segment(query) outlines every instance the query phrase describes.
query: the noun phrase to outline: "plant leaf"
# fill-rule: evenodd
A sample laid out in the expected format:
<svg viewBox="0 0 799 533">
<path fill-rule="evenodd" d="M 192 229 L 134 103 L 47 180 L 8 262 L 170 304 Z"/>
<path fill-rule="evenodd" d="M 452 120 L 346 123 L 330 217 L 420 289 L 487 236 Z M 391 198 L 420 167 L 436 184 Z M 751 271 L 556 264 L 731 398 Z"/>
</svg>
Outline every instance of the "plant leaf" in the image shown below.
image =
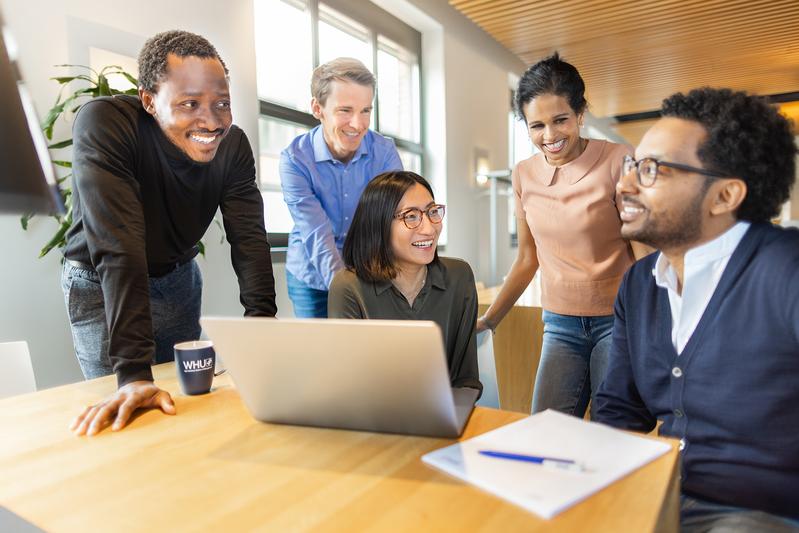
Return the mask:
<svg viewBox="0 0 799 533">
<path fill-rule="evenodd" d="M 224 227 L 222 223 L 216 215 L 213 219 L 221 234 L 220 236 L 220 240 L 219 244 L 223 244 L 225 241 L 226 236 Z"/>
<path fill-rule="evenodd" d="M 92 85 L 97 85 L 97 80 L 87 75 L 83 74 L 74 77 L 74 79 L 82 80 L 87 82 L 91 84 Z"/>
<path fill-rule="evenodd" d="M 25 213 L 20 219 L 20 223 L 22 227 L 23 230 L 27 230 L 29 221 L 35 216 L 35 213 Z"/>
<path fill-rule="evenodd" d="M 128 73 L 124 71 L 121 71 L 120 74 L 122 74 L 130 83 L 134 85 L 134 87 L 138 87 L 138 80 L 134 77 Z"/>
<path fill-rule="evenodd" d="M 196 245 L 198 248 L 200 256 L 201 254 L 205 259 L 205 246 L 202 240 L 200 240 Z"/>
<path fill-rule="evenodd" d="M 110 74 L 114 73 L 114 71 L 121 71 L 122 67 L 118 65 L 106 65 L 99 71 L 98 76 L 106 76 Z"/>
<path fill-rule="evenodd" d="M 137 95 L 138 80 L 115 64 L 106 66 L 98 72 L 86 65 L 62 64 L 55 66 L 81 69 L 84 73 L 71 76 L 60 76 L 51 78 L 60 84 L 58 95 L 53 106 L 42 123 L 42 128 L 48 140 L 52 141 L 54 127 L 59 118 L 69 112 L 75 114 L 85 102 L 77 102 L 83 98 L 91 98 L 123 93 L 124 94 Z M 45 257 L 53 248 L 66 246 L 65 236 L 72 224 L 73 192 L 71 186 L 65 182 L 72 176 L 71 172 L 56 179 L 61 186 L 60 191 L 67 213 L 63 216 L 53 216 L 59 223 L 58 230 L 41 250 L 39 257 Z M 122 91 L 111 88 L 108 82 L 108 74 L 121 74 L 135 87 Z M 54 150 L 67 147 L 73 144 L 73 139 L 66 139 L 51 144 L 48 148 Z M 27 229 L 30 220 L 35 214 L 31 213 L 22 216 L 20 220 L 23 229 Z M 73 168 L 70 160 L 54 160 L 52 164 L 65 168 Z M 71 91 L 70 83 L 77 80 L 86 82 L 88 86 L 80 84 L 80 88 Z M 205 247 L 201 240 L 197 245 L 204 256 Z"/>
<path fill-rule="evenodd" d="M 99 96 L 110 96 L 112 95 L 110 87 L 107 79 L 104 75 L 100 74 L 97 81 L 98 92 Z"/>
<path fill-rule="evenodd" d="M 48 112 L 47 116 L 42 124 L 42 128 L 47 136 L 48 140 L 52 140 L 53 130 L 56 121 L 63 113 L 65 108 L 70 105 L 78 99 L 87 96 L 84 92 L 78 93 L 74 93 L 64 100 L 55 104 Z"/>
<path fill-rule="evenodd" d="M 73 67 L 88 70 L 94 73 L 95 71 L 90 67 L 86 65 L 76 64 L 57 64 L 56 67 Z"/>
<path fill-rule="evenodd" d="M 65 216 L 57 232 L 40 251 L 39 258 L 42 258 L 48 254 L 54 247 L 62 247 L 66 245 L 65 235 L 72 223 L 71 213 L 68 213 L 68 216 Z"/>
<path fill-rule="evenodd" d="M 64 148 L 72 145 L 73 141 L 71 138 L 49 145 L 47 148 L 51 150 Z"/>
<path fill-rule="evenodd" d="M 60 84 L 66 84 L 76 79 L 78 77 L 76 76 L 69 76 L 65 77 L 54 77 L 49 79 L 56 81 Z"/>
<path fill-rule="evenodd" d="M 56 103 L 53 108 L 50 109 L 45 119 L 42 124 L 42 127 L 49 141 L 52 139 L 53 128 L 55 123 L 59 116 L 63 113 L 64 105 L 63 103 Z"/>
</svg>

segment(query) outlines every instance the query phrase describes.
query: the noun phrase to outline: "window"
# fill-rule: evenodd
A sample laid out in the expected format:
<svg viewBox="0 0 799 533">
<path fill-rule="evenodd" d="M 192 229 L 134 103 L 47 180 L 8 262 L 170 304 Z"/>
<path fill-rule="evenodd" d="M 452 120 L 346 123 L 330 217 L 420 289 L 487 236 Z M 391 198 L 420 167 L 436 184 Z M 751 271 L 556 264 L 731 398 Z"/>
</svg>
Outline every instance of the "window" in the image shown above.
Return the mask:
<svg viewBox="0 0 799 533">
<path fill-rule="evenodd" d="M 310 112 L 309 75 L 313 67 L 312 43 L 310 33 L 311 18 L 308 6 L 302 1 L 268 0 L 255 0 L 254 5 L 254 17 L 256 25 L 255 37 L 257 70 L 257 87 L 259 99 L 271 101 L 302 111 Z"/>
<path fill-rule="evenodd" d="M 511 104 L 511 109 L 508 114 L 509 142 L 509 162 L 510 168 L 514 167 L 520 162 L 530 157 L 537 151 L 531 141 L 525 121 L 517 117 L 513 109 L 513 104 Z"/>
<path fill-rule="evenodd" d="M 416 142 L 420 142 L 420 117 L 418 112 L 420 96 L 419 91 L 419 60 L 415 54 L 385 38 L 381 36 L 378 39 L 378 50 L 377 57 L 379 75 L 378 82 L 378 92 L 380 96 L 379 111 L 381 130 L 387 134 Z"/>
<path fill-rule="evenodd" d="M 324 4 L 319 4 L 319 65 L 339 57 L 351 57 L 357 59 L 369 68 L 373 64 L 373 52 L 371 44 L 370 32 L 367 28 Z M 310 70 L 304 74 L 306 78 L 310 78 Z"/>
<path fill-rule="evenodd" d="M 282 195 L 278 168 L 280 153 L 296 136 L 308 131 L 319 123 L 310 113 L 310 76 L 315 66 L 338 57 L 353 57 L 360 60 L 376 75 L 378 81 L 371 127 L 394 140 L 405 169 L 422 174 L 424 165 L 421 129 L 420 76 L 421 34 L 374 4 L 349 0 L 254 0 L 258 95 L 260 103 L 259 136 L 259 178 L 265 204 L 267 230 L 270 234 L 270 242 L 276 247 L 287 246 L 287 235 L 293 224 Z"/>
<path fill-rule="evenodd" d="M 264 198 L 265 210 L 270 220 L 269 228 L 272 233 L 289 233 L 293 223 L 287 206 L 284 201 L 280 186 L 279 169 L 280 152 L 297 136 L 308 131 L 311 128 L 267 116 L 260 116 L 259 121 L 259 162 L 261 178 L 260 180 Z"/>
<path fill-rule="evenodd" d="M 514 109 L 514 94 L 511 90 L 510 99 L 510 110 L 508 115 L 509 147 L 509 167 L 512 169 L 520 162 L 530 157 L 537 151 L 530 139 L 527 125 L 525 121 L 516 116 Z M 510 243 L 511 247 L 517 247 L 518 243 L 517 222 L 515 214 L 515 197 L 512 192 L 508 196 L 507 214 L 508 213 L 507 223 L 510 235 Z"/>
</svg>

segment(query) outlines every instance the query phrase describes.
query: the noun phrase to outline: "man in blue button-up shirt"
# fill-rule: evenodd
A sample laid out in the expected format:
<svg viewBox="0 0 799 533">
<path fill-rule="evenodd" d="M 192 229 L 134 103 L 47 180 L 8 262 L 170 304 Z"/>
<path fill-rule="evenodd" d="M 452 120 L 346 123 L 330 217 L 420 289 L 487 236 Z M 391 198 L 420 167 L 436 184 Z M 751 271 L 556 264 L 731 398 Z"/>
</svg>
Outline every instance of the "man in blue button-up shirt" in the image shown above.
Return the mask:
<svg viewBox="0 0 799 533">
<path fill-rule="evenodd" d="M 321 124 L 305 134 L 299 136 L 281 153 L 280 174 L 283 193 L 295 224 L 289 236 L 286 270 L 288 290 L 297 317 L 327 317 L 327 289 L 335 273 L 344 267 L 341 257 L 341 250 L 362 191 L 371 179 L 382 172 L 403 169 L 393 141 L 369 130 L 376 81 L 371 72 L 359 61 L 349 58 L 339 58 L 315 68 L 312 77 L 312 112 Z"/>
</svg>

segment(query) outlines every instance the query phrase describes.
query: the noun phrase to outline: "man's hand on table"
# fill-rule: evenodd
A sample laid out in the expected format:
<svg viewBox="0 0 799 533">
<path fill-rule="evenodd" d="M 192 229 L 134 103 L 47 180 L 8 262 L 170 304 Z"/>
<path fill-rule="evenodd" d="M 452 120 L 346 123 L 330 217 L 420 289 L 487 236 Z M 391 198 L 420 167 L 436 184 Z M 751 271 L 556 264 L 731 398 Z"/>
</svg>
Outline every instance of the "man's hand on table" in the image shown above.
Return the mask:
<svg viewBox="0 0 799 533">
<path fill-rule="evenodd" d="M 86 435 L 91 436 L 96 434 L 113 422 L 112 431 L 121 430 L 127 423 L 130 417 L 136 409 L 160 408 L 164 413 L 172 415 L 176 412 L 174 403 L 169 393 L 159 388 L 149 381 L 135 381 L 125 385 L 96 405 L 87 407 L 71 424 L 70 429 L 77 435 Z"/>
</svg>

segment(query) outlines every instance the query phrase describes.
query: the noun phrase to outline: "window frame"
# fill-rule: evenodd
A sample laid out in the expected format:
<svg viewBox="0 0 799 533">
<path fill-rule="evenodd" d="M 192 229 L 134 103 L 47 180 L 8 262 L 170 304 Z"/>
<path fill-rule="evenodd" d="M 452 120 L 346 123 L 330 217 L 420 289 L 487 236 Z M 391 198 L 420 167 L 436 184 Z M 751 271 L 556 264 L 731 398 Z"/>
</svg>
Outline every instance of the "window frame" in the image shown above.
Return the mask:
<svg viewBox="0 0 799 533">
<path fill-rule="evenodd" d="M 319 5 L 324 4 L 357 22 L 367 28 L 372 52 L 372 64 L 367 66 L 379 80 L 378 57 L 378 35 L 383 36 L 416 55 L 419 72 L 418 89 L 420 97 L 424 86 L 422 76 L 422 49 L 420 32 L 376 5 L 362 0 L 306 0 L 310 20 L 312 44 L 312 68 L 319 66 Z M 312 128 L 321 123 L 312 114 L 259 97 L 259 116 L 274 119 L 304 127 Z M 424 127 L 419 130 L 419 142 L 384 133 L 380 129 L 380 90 L 376 88 L 374 103 L 374 130 L 393 140 L 396 148 L 419 155 L 423 175 L 425 170 L 425 142 Z M 277 252 L 284 252 L 288 245 L 288 233 L 278 233 L 268 232 L 268 238 L 273 250 Z M 423 124 L 424 108 L 423 97 L 419 103 L 419 122 Z M 272 187 L 264 188 L 259 178 L 259 191 L 275 191 Z"/>
</svg>

